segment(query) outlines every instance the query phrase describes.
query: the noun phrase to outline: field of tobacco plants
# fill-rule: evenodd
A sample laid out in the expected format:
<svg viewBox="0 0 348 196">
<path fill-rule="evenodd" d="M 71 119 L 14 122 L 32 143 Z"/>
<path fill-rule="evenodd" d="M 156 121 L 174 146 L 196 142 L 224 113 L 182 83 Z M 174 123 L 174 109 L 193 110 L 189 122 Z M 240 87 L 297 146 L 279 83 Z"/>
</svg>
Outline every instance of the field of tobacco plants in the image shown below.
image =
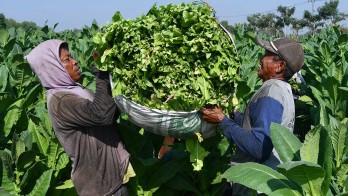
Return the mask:
<svg viewBox="0 0 348 196">
<path fill-rule="evenodd" d="M 197 110 L 207 103 L 221 104 L 226 112 L 231 112 L 235 106 L 243 110 L 252 94 L 261 86 L 261 81 L 256 78 L 258 60 L 263 51 L 255 42 L 255 37 L 270 39 L 264 35 L 256 34 L 245 26 L 239 25 L 234 27 L 232 32 L 233 42 L 214 17 L 211 8 L 200 5 L 183 4 L 152 8 L 149 13 L 134 20 L 124 20 L 120 14 L 116 12 L 111 26 L 99 26 L 95 23 L 80 30 L 57 32 L 47 26 L 39 30 L 25 31 L 21 28 L 0 30 L 0 173 L 0 195 L 77 195 L 70 178 L 71 162 L 56 138 L 47 113 L 45 91 L 24 57 L 36 46 L 44 40 L 59 39 L 69 42 L 70 51 L 81 67 L 82 73 L 81 84 L 91 89 L 95 88 L 94 78 L 91 72 L 91 65 L 95 64 L 101 69 L 108 70 L 113 73 L 114 95 L 122 94 L 146 106 L 159 109 L 184 110 Z M 215 136 L 203 139 L 176 139 L 170 150 L 162 158 L 157 157 L 165 137 L 148 132 L 127 121 L 127 116 L 123 115 L 117 120 L 119 129 L 131 156 L 131 162 L 137 175 L 128 184 L 130 195 L 221 195 L 226 180 L 232 180 L 269 195 L 338 195 L 348 192 L 348 129 L 348 35 L 341 33 L 339 27 L 327 26 L 315 35 L 306 35 L 292 38 L 302 42 L 305 52 L 305 65 L 301 71 L 304 81 L 299 84 L 292 81 L 293 89 L 296 95 L 296 111 L 295 136 L 276 123 L 271 125 L 271 135 L 275 147 L 283 162 L 276 171 L 256 163 L 246 163 L 230 168 L 229 160 L 234 151 L 234 146 L 227 141 L 217 129 Z M 91 55 L 94 50 L 99 50 L 102 57 L 93 63 Z"/>
</svg>

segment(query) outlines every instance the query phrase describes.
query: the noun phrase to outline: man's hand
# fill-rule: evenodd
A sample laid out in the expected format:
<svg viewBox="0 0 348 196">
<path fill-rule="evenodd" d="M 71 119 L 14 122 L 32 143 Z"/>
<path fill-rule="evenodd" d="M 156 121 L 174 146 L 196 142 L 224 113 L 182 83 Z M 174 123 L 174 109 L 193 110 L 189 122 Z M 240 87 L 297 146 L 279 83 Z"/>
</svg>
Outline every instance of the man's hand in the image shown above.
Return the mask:
<svg viewBox="0 0 348 196">
<path fill-rule="evenodd" d="M 211 123 L 221 123 L 225 115 L 223 114 L 222 109 L 218 106 L 207 106 L 209 107 L 202 108 L 200 111 L 204 120 Z"/>
</svg>

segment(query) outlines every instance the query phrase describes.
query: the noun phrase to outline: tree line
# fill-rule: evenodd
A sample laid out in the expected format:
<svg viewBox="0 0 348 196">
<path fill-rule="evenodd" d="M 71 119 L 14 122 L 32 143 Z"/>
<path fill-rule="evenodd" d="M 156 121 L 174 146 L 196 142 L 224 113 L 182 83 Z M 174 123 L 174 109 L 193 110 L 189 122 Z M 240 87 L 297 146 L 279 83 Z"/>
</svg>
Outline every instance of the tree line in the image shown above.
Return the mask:
<svg viewBox="0 0 348 196">
<path fill-rule="evenodd" d="M 285 36 L 290 34 L 284 30 L 288 28 L 292 29 L 292 34 L 298 36 L 300 30 L 304 29 L 308 29 L 308 33 L 314 34 L 321 28 L 326 24 L 334 25 L 338 25 L 338 23 L 348 18 L 348 14 L 338 11 L 339 0 L 331 0 L 330 2 L 326 2 L 323 6 L 317 8 L 317 13 L 312 12 L 305 10 L 303 14 L 303 18 L 298 19 L 294 17 L 296 7 L 286 6 L 278 6 L 277 9 L 278 15 L 273 13 L 262 14 L 258 13 L 247 17 L 247 21 L 246 25 L 252 28 L 256 32 L 258 32 L 273 36 Z M 228 26 L 227 22 L 223 20 L 223 24 Z M 346 27 L 341 30 L 347 31 Z"/>
<path fill-rule="evenodd" d="M 0 13 L 0 29 L 8 29 L 14 27 L 14 28 L 18 28 L 20 27 L 26 30 L 27 31 L 31 29 L 37 29 L 41 28 L 36 23 L 29 21 L 17 22 L 13 19 L 9 18 L 6 18 L 4 14 Z"/>
<path fill-rule="evenodd" d="M 331 0 L 330 2 L 326 2 L 323 6 L 317 8 L 317 13 L 315 13 L 305 10 L 303 14 L 303 18 L 298 19 L 294 17 L 294 15 L 296 8 L 289 6 L 278 6 L 277 9 L 278 15 L 274 13 L 261 14 L 259 13 L 251 15 L 247 17 L 247 23 L 243 24 L 251 28 L 256 32 L 265 34 L 271 36 L 286 36 L 290 34 L 297 36 L 299 35 L 299 31 L 303 29 L 307 29 L 309 33 L 314 34 L 322 27 L 326 24 L 336 25 L 340 22 L 346 20 L 348 16 L 348 14 L 338 11 L 339 0 Z M 17 28 L 21 27 L 27 31 L 31 29 L 36 29 L 41 28 L 35 23 L 30 21 L 18 22 L 10 18 L 6 18 L 4 14 L 0 13 L 0 29 Z M 232 31 L 233 25 L 229 25 L 227 21 L 221 21 L 221 24 L 227 28 L 231 33 Z M 348 29 L 342 26 L 341 30 L 347 33 Z M 292 31 L 292 33 L 286 32 L 289 27 Z"/>
</svg>

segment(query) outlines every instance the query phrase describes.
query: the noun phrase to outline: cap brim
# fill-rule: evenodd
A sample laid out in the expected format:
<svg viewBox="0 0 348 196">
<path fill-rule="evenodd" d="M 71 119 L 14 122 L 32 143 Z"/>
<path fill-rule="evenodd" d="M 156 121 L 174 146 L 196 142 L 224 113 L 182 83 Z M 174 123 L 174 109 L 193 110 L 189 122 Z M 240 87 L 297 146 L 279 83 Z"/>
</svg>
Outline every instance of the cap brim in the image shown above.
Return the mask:
<svg viewBox="0 0 348 196">
<path fill-rule="evenodd" d="M 256 41 L 260 46 L 268 51 L 272 52 L 273 53 L 277 54 L 279 53 L 275 51 L 271 45 L 270 42 L 263 40 L 257 38 Z"/>
</svg>

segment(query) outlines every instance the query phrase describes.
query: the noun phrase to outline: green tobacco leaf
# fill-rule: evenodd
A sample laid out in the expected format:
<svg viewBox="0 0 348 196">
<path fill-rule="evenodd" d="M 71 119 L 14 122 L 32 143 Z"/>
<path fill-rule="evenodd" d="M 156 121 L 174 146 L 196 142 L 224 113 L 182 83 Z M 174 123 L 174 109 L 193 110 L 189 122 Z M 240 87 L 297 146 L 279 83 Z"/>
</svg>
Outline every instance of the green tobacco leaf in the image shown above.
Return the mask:
<svg viewBox="0 0 348 196">
<path fill-rule="evenodd" d="M 4 119 L 4 125 L 3 130 L 6 138 L 9 135 L 12 129 L 12 128 L 17 122 L 22 112 L 23 99 L 19 99 L 8 108 L 7 113 Z"/>
<path fill-rule="evenodd" d="M 69 158 L 68 155 L 67 155 L 62 147 L 60 147 L 59 152 L 60 152 L 57 159 L 56 164 L 56 169 L 59 170 L 63 169 L 67 166 L 69 162 Z"/>
<path fill-rule="evenodd" d="M 335 156 L 336 165 L 335 163 L 336 168 L 339 168 L 344 155 L 345 157 L 345 148 L 347 147 L 348 141 L 348 129 L 347 131 L 348 124 L 348 120 L 347 118 L 341 122 L 340 126 L 335 129 L 332 130 L 332 143 L 335 155 L 334 158 Z"/>
<path fill-rule="evenodd" d="M 300 151 L 301 156 L 301 160 L 310 162 L 314 163 L 318 163 L 319 150 L 320 134 L 320 127 L 316 127 L 306 134 L 304 143 L 303 144 Z"/>
<path fill-rule="evenodd" d="M 284 195 L 288 196 L 293 195 L 300 196 L 302 192 L 300 187 L 291 181 L 281 174 L 274 170 L 264 165 L 259 164 L 250 162 L 251 163 L 243 163 L 235 165 L 230 168 L 223 173 L 222 177 L 234 182 L 241 184 L 250 188 L 269 195 Z"/>
<path fill-rule="evenodd" d="M 177 110 L 190 111 L 199 109 L 207 103 L 221 103 L 224 99 L 224 95 L 233 94 L 235 80 L 239 63 L 234 46 L 224 30 L 220 26 L 213 14 L 214 10 L 206 4 L 192 3 L 161 6 L 153 6 L 148 13 L 133 20 L 123 19 L 119 13 L 114 14 L 115 19 L 94 37 L 97 49 L 101 54 L 101 61 L 95 65 L 102 70 L 109 70 L 113 76 L 113 80 L 118 82 L 113 91 L 123 95 L 142 105 L 155 109 Z M 181 106 L 165 100 L 171 95 L 175 95 L 174 99 L 180 100 Z M 227 110 L 232 110 L 232 106 L 226 103 Z"/>
<path fill-rule="evenodd" d="M 33 144 L 32 133 L 31 135 L 30 131 L 26 130 L 27 131 L 23 131 L 21 134 L 20 139 L 24 142 L 27 149 L 30 150 L 32 149 L 32 142 Z"/>
<path fill-rule="evenodd" d="M 35 161 L 36 153 L 35 151 L 29 150 L 31 151 L 26 151 L 20 154 L 18 158 L 17 165 L 17 169 L 20 171 L 22 171 L 28 167 Z"/>
<path fill-rule="evenodd" d="M 187 163 L 181 159 L 177 160 L 172 160 L 170 161 L 165 163 L 159 167 L 153 175 L 149 178 L 148 182 L 147 187 L 152 188 L 156 187 L 160 187 L 161 185 L 162 184 L 166 182 L 177 174 L 177 172 Z"/>
<path fill-rule="evenodd" d="M 49 189 L 52 176 L 53 170 L 54 169 L 50 169 L 50 170 L 44 172 L 36 182 L 36 184 L 35 186 L 28 196 L 45 195 L 46 195 L 48 189 Z"/>
<path fill-rule="evenodd" d="M 305 195 L 321 195 L 321 186 L 324 179 L 325 173 L 324 169 L 322 167 L 315 163 L 304 161 L 288 161 L 277 166 L 279 172 L 300 185 L 305 193 L 307 194 Z"/>
<path fill-rule="evenodd" d="M 7 87 L 8 79 L 8 72 L 6 68 L 7 67 L 2 66 L 4 67 L 0 67 L 0 93 L 5 91 L 6 87 Z"/>
<path fill-rule="evenodd" d="M 302 146 L 302 144 L 296 136 L 285 127 L 276 123 L 271 123 L 270 132 L 271 130 L 271 137 L 274 147 L 278 153 L 280 157 L 280 159 L 284 162 L 294 160 L 300 160 L 300 150 Z"/>
<path fill-rule="evenodd" d="M 15 159 L 16 163 L 18 163 L 18 158 L 21 154 L 25 152 L 26 148 L 25 150 L 25 143 L 23 141 L 19 140 L 15 142 L 15 156 L 16 154 Z"/>
<path fill-rule="evenodd" d="M 173 189 L 183 191 L 183 190 L 188 191 L 194 192 L 197 193 L 198 191 L 196 187 L 195 187 L 191 181 L 191 180 L 188 176 L 180 175 L 176 175 L 167 182 L 166 181 L 165 185 Z"/>
<path fill-rule="evenodd" d="M 35 102 L 36 101 L 37 101 L 39 93 L 43 90 L 42 87 L 42 86 L 39 82 L 38 84 L 31 88 L 26 94 L 25 101 L 24 99 L 23 107 L 27 107 L 34 104 Z"/>
<path fill-rule="evenodd" d="M 56 158 L 58 157 L 58 153 L 59 147 L 58 143 L 54 142 L 54 140 L 52 141 L 53 140 L 49 141 L 48 151 L 47 155 L 48 155 L 47 159 L 47 163 L 48 167 L 52 168 L 53 169 L 57 169 L 55 168 L 56 164 Z"/>
<path fill-rule="evenodd" d="M 300 100 L 308 104 L 311 104 L 312 106 L 313 99 L 312 101 L 311 97 L 304 95 L 305 96 L 300 96 L 299 100 Z"/>
<path fill-rule="evenodd" d="M 36 184 L 36 180 L 40 177 L 42 173 L 48 169 L 46 165 L 42 162 L 40 161 L 36 162 L 35 162 L 28 167 L 30 168 L 26 168 L 24 171 L 24 174 L 22 178 L 21 179 L 19 186 L 22 190 L 32 190 L 33 188 Z"/>
<path fill-rule="evenodd" d="M 62 185 L 55 187 L 55 189 L 68 189 L 74 187 L 74 185 L 71 179 L 64 181 Z"/>
<path fill-rule="evenodd" d="M 328 115 L 327 111 L 325 106 L 321 105 L 320 106 L 320 125 L 324 126 L 328 124 L 329 124 Z"/>
<path fill-rule="evenodd" d="M 326 107 L 328 104 L 323 98 L 323 94 L 316 88 L 312 86 L 310 86 L 311 89 L 314 97 L 316 98 L 320 106 L 319 105 L 320 109 L 319 113 L 320 117 L 320 124 L 324 126 L 328 124 L 329 123 L 327 111 L 326 112 Z"/>
<path fill-rule="evenodd" d="M 19 189 L 14 181 L 15 180 L 14 177 L 12 166 L 12 158 L 11 153 L 9 150 L 5 149 L 0 151 L 0 155 L 2 164 L 2 183 L 1 185 L 2 189 L 14 195 L 19 192 Z"/>
<path fill-rule="evenodd" d="M 36 116 L 40 118 L 40 126 L 38 128 L 40 129 L 38 129 L 43 136 L 47 138 L 52 137 L 54 134 L 52 126 L 50 119 L 48 115 L 48 112 L 46 108 L 44 107 L 37 107 L 35 108 Z"/>
<path fill-rule="evenodd" d="M 209 85 L 203 77 L 199 77 L 201 78 L 198 78 L 197 82 L 200 89 L 201 93 L 203 96 L 205 101 L 208 101 L 210 99 L 210 95 L 208 90 L 209 88 L 210 90 Z"/>
<path fill-rule="evenodd" d="M 331 139 L 332 137 L 327 130 L 323 127 L 319 125 L 317 125 L 321 128 L 320 131 L 319 151 L 318 164 L 321 165 L 325 172 L 325 177 L 321 187 L 322 193 L 324 194 L 329 192 L 332 180 L 333 164 L 333 152 L 332 141 Z"/>
<path fill-rule="evenodd" d="M 332 77 L 328 77 L 323 85 L 324 89 L 326 89 L 329 94 L 329 98 L 331 99 L 333 104 L 336 104 L 339 94 L 338 96 L 338 92 L 339 80 L 338 82 L 337 78 L 330 76 Z M 334 110 L 334 106 L 331 106 L 331 110 Z"/>
<path fill-rule="evenodd" d="M 34 140 L 40 151 L 43 155 L 47 156 L 47 152 L 49 139 L 47 139 L 43 136 L 41 134 L 39 130 L 38 130 L 40 125 L 36 125 L 31 119 L 29 121 L 28 130 L 32 133 Z"/>
<path fill-rule="evenodd" d="M 200 171 L 203 166 L 203 161 L 205 157 L 209 155 L 209 152 L 205 151 L 205 149 L 201 146 L 199 141 L 196 139 L 187 139 L 186 142 L 186 149 L 189 153 L 190 151 L 190 163 L 191 161 L 194 168 L 194 171 Z"/>
<path fill-rule="evenodd" d="M 323 59 L 324 62 L 326 62 L 326 64 L 330 64 L 330 63 L 332 60 L 331 55 L 332 57 L 330 50 L 330 48 L 326 41 L 323 41 L 321 45 L 321 52 Z"/>
<path fill-rule="evenodd" d="M 337 182 L 339 186 L 343 187 L 345 182 L 346 182 L 348 170 L 348 164 L 342 164 L 340 168 L 337 170 L 336 179 L 337 177 Z"/>
</svg>

